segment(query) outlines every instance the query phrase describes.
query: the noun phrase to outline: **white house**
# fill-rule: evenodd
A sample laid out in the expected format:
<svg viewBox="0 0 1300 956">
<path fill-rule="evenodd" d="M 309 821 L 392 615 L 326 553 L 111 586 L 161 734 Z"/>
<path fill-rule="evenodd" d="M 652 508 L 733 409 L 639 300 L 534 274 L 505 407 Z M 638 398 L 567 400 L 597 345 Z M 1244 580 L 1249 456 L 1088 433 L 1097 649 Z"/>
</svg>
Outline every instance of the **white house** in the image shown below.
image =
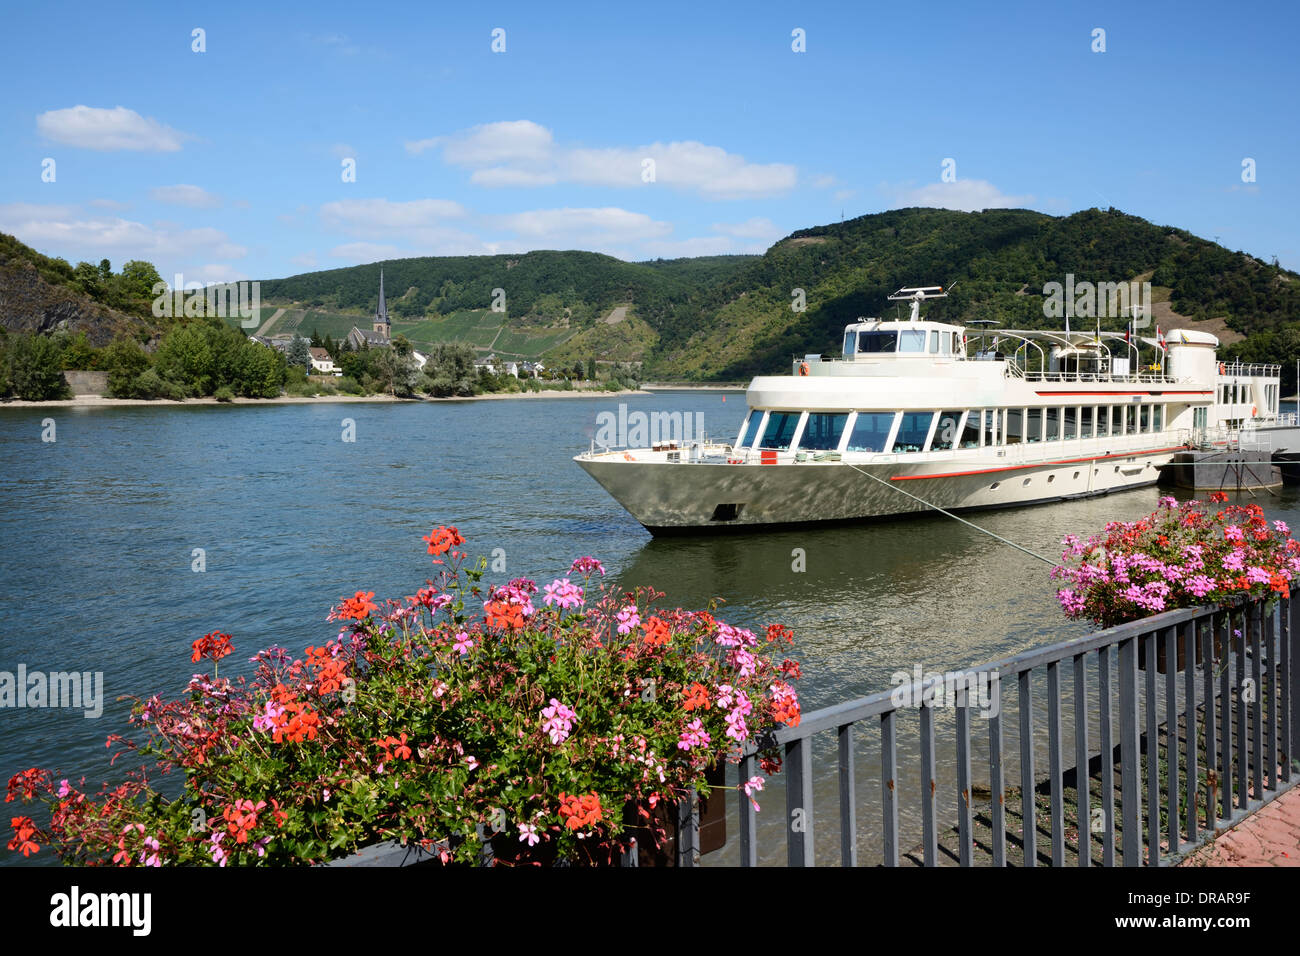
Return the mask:
<svg viewBox="0 0 1300 956">
<path fill-rule="evenodd" d="M 311 347 L 309 351 L 311 355 L 311 366 L 313 371 L 320 374 L 341 375 L 341 371 L 337 369 L 334 362 L 327 351 L 321 347 Z"/>
</svg>

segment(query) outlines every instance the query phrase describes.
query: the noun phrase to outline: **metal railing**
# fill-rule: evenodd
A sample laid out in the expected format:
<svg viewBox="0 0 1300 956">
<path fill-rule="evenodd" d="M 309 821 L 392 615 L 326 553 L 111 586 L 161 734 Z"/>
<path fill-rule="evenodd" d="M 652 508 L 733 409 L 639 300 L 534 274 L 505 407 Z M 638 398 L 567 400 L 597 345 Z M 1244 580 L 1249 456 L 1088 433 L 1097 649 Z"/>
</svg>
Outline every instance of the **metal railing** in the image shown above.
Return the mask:
<svg viewBox="0 0 1300 956">
<path fill-rule="evenodd" d="M 992 688 L 992 707 L 955 694 L 952 738 L 936 734 L 936 717 L 949 708 L 901 706 L 894 701 L 916 699 L 936 683 L 930 679 L 804 714 L 798 727 L 779 729 L 772 741 L 784 754 L 786 863 L 793 866 L 815 864 L 815 835 L 827 828 L 827 814 L 814 814 L 814 783 L 836 781 L 838 839 L 821 841 L 825 849 L 838 845 L 838 864 L 857 865 L 863 830 L 858 789 L 875 790 L 880 863 L 1030 865 L 1169 865 L 1300 782 L 1300 705 L 1300 602 L 1282 598 L 1270 604 L 1256 601 L 1232 607 L 1172 611 L 964 671 Z M 759 829 L 748 797 L 739 792 L 738 854 L 742 866 L 759 864 Z M 987 722 L 987 812 L 974 810 L 973 722 Z M 678 865 L 698 865 L 697 813 L 688 799 L 679 804 Z M 901 720 L 919 709 L 914 792 L 908 793 L 899 746 Z M 834 740 L 834 767 L 814 767 L 814 742 Z M 917 843 L 900 828 L 900 807 L 914 814 L 919 805 L 921 827 Z M 955 826 L 940 820 L 939 797 L 949 784 L 956 811 Z M 859 744 L 878 742 L 879 769 L 860 764 Z M 753 749 L 740 759 L 738 781 L 748 781 L 757 771 Z M 1015 686 L 1015 723 L 1007 719 L 1003 685 Z M 1018 795 L 1007 779 L 1019 767 Z M 1020 831 L 1010 826 L 1019 803 Z M 1069 736 L 1063 731 L 1063 713 L 1072 724 Z"/>
</svg>

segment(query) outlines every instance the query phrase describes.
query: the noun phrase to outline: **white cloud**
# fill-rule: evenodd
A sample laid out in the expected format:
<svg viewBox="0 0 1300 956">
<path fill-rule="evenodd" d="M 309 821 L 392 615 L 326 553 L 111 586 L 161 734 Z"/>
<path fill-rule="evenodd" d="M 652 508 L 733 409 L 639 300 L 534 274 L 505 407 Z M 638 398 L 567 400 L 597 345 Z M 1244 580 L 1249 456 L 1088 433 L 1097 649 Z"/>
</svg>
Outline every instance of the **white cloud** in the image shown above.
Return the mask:
<svg viewBox="0 0 1300 956">
<path fill-rule="evenodd" d="M 221 204 L 220 197 L 211 193 L 199 186 L 186 184 L 179 184 L 171 186 L 156 187 L 150 191 L 150 197 L 156 201 L 195 208 L 213 208 Z"/>
<path fill-rule="evenodd" d="M 342 200 L 325 203 L 320 210 L 322 221 L 329 227 L 342 229 L 363 238 L 391 238 L 394 233 L 412 233 L 438 226 L 443 220 L 462 218 L 466 211 L 460 204 L 450 200 L 428 199 L 405 201 L 392 201 L 380 198 L 367 199 Z"/>
<path fill-rule="evenodd" d="M 185 273 L 186 284 L 195 279 L 205 284 L 218 283 L 228 283 L 248 280 L 250 277 L 227 264 L 206 264 L 190 270 Z"/>
<path fill-rule="evenodd" d="M 771 220 L 764 217 L 753 217 L 741 223 L 716 223 L 712 225 L 713 231 L 740 238 L 774 240 L 783 234 L 782 230 L 774 224 Z"/>
<path fill-rule="evenodd" d="M 426 146 L 442 146 L 444 160 L 453 165 L 477 167 L 511 163 L 547 163 L 552 159 L 554 151 L 553 135 L 548 129 L 530 121 L 520 120 L 483 124 L 447 137 L 421 141 Z"/>
<path fill-rule="evenodd" d="M 332 257 L 348 260 L 359 264 L 404 257 L 410 254 L 397 246 L 366 242 L 353 242 L 337 246 L 329 252 Z"/>
<path fill-rule="evenodd" d="M 83 258 L 97 262 L 106 256 L 114 261 L 137 259 L 152 262 L 163 276 L 176 272 L 199 273 L 204 264 L 244 258 L 248 249 L 231 240 L 224 232 L 211 227 L 187 228 L 179 224 L 161 221 L 148 224 L 117 217 L 84 216 L 74 208 L 17 203 L 0 207 L 0 231 L 8 232 L 48 255 L 59 255 L 74 260 Z"/>
<path fill-rule="evenodd" d="M 123 150 L 169 152 L 181 150 L 183 140 L 193 137 L 165 125 L 152 118 L 144 117 L 132 110 L 119 106 L 112 109 L 94 108 L 82 105 L 71 108 L 49 111 L 38 115 L 36 119 L 38 131 L 52 141 L 76 147 L 105 151 Z"/>
<path fill-rule="evenodd" d="M 1003 194 L 997 187 L 985 180 L 965 179 L 950 183 L 933 183 L 917 188 L 887 186 L 883 189 L 894 196 L 892 208 L 898 208 L 919 206 L 966 211 L 977 211 L 993 208 L 1016 208 L 1027 207 L 1034 199 L 1033 195 L 1015 196 Z"/>
<path fill-rule="evenodd" d="M 122 211 L 129 208 L 129 204 L 124 202 L 103 198 L 99 199 L 94 199 L 89 201 L 89 205 L 114 211 Z"/>
<path fill-rule="evenodd" d="M 488 123 L 447 136 L 406 142 L 406 149 L 413 154 L 440 147 L 444 162 L 471 170 L 471 181 L 481 186 L 538 186 L 566 182 L 589 185 L 635 188 L 658 185 L 690 192 L 712 199 L 752 198 L 782 194 L 797 185 L 797 167 L 784 163 L 756 164 L 724 149 L 694 141 L 658 142 L 642 146 L 591 148 L 558 146 L 550 129 L 528 120 Z"/>
</svg>

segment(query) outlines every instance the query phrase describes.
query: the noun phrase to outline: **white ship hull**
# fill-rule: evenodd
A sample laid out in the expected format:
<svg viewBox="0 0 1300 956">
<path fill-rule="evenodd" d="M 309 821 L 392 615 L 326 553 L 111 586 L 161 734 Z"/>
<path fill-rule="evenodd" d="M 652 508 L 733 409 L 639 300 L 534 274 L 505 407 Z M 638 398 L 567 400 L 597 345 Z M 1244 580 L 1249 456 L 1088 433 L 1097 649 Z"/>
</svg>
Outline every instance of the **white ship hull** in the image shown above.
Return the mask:
<svg viewBox="0 0 1300 956">
<path fill-rule="evenodd" d="M 991 330 L 976 334 L 986 347 L 971 349 L 963 327 L 918 319 L 920 301 L 945 295 L 935 288 L 902 289 L 895 297 L 913 301 L 908 322 L 867 319 L 846 326 L 841 358 L 811 355 L 795 361 L 792 375 L 755 377 L 747 391 L 748 414 L 734 443 L 649 438 L 652 448 L 592 449 L 574 460 L 652 534 L 851 522 L 927 511 L 1002 508 L 1104 494 L 1153 484 L 1177 453 L 1261 422 L 1276 421 L 1280 388 L 1277 366 L 1227 366 L 1216 359 L 1217 338 L 1189 329 L 1145 339 L 1104 331 Z"/>
<path fill-rule="evenodd" d="M 728 464 L 724 456 L 716 461 L 670 462 L 666 451 L 616 451 L 576 456 L 576 462 L 653 535 L 858 521 L 929 511 L 932 505 L 954 511 L 1011 507 L 1105 494 L 1155 484 L 1161 467 L 1186 445 L 1169 446 L 1167 434 L 1161 447 L 1116 448 L 1113 441 L 1105 448 L 1056 448 L 1060 455 L 1042 460 L 1014 460 L 994 455 L 945 461 L 799 462 Z M 1099 443 L 1087 441 L 1069 444 L 1093 446 Z"/>
</svg>

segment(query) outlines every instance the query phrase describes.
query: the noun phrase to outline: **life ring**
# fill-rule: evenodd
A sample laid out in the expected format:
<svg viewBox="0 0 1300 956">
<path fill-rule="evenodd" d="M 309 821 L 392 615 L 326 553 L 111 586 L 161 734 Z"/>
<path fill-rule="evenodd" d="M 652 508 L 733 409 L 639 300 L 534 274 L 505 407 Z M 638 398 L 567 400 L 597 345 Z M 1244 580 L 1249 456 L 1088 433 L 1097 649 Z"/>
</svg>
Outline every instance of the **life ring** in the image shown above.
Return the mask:
<svg viewBox="0 0 1300 956">
<path fill-rule="evenodd" d="M 1252 417 L 1256 417 L 1257 415 L 1257 408 L 1256 406 L 1252 406 Z"/>
<path fill-rule="evenodd" d="M 1219 363 L 1218 368 L 1218 374 L 1222 375 L 1226 374 L 1226 368 L 1224 363 Z"/>
<path fill-rule="evenodd" d="M 800 362 L 799 369 L 799 376 L 807 376 L 809 373 L 809 366 L 807 362 Z"/>
</svg>

